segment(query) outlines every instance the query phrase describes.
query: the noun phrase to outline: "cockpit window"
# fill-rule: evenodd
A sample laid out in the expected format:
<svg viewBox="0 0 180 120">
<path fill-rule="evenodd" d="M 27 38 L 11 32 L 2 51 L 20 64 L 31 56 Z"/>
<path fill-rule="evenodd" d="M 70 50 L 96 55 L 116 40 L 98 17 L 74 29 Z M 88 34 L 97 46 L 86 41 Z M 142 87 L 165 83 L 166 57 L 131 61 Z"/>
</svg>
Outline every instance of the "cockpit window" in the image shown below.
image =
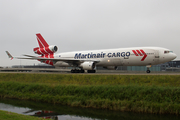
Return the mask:
<svg viewBox="0 0 180 120">
<path fill-rule="evenodd" d="M 169 53 L 169 51 L 164 51 L 165 54 Z"/>
<path fill-rule="evenodd" d="M 173 53 L 173 51 L 164 51 L 164 54 L 171 53 Z"/>
</svg>

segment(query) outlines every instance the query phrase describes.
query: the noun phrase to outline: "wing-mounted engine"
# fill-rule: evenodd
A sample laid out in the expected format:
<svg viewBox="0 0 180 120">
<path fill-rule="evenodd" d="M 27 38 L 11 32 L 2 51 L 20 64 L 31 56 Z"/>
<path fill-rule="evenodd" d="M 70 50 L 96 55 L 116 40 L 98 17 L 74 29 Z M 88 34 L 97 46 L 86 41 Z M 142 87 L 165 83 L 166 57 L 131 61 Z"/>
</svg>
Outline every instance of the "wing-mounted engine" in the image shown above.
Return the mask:
<svg viewBox="0 0 180 120">
<path fill-rule="evenodd" d="M 104 66 L 103 68 L 110 70 L 115 70 L 119 67 L 115 66 Z"/>
<path fill-rule="evenodd" d="M 37 47 L 33 49 L 34 53 L 41 55 L 44 54 L 49 54 L 57 52 L 58 48 L 57 46 L 52 45 L 47 47 L 41 48 Z"/>
<path fill-rule="evenodd" d="M 94 70 L 95 66 L 95 63 L 93 62 L 84 62 L 82 63 L 81 63 L 79 67 L 80 67 L 85 70 Z"/>
</svg>

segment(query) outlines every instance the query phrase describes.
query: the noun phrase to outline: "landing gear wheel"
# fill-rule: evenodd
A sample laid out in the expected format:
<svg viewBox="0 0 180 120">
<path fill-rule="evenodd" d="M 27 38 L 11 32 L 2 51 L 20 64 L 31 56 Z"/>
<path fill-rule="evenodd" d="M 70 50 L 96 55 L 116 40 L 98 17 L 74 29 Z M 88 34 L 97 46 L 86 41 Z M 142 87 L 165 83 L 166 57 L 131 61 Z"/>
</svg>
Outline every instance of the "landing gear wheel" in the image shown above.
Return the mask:
<svg viewBox="0 0 180 120">
<path fill-rule="evenodd" d="M 152 71 L 148 70 L 145 72 L 149 73 Z"/>
<path fill-rule="evenodd" d="M 72 69 L 71 72 L 72 73 L 76 72 Z"/>
<path fill-rule="evenodd" d="M 78 70 L 77 69 L 73 69 L 72 68 L 71 73 L 78 73 Z"/>
<path fill-rule="evenodd" d="M 75 69 L 75 73 L 79 73 L 80 71 L 81 70 Z"/>
<path fill-rule="evenodd" d="M 96 70 L 89 70 L 86 72 L 91 73 L 96 73 Z"/>
<path fill-rule="evenodd" d="M 150 69 L 151 65 L 147 65 L 146 68 L 147 66 L 147 71 L 145 72 L 149 73 L 151 72 Z"/>
<path fill-rule="evenodd" d="M 85 71 L 84 70 L 80 70 L 80 73 L 84 73 Z"/>
<path fill-rule="evenodd" d="M 72 68 L 71 73 L 84 73 L 85 72 L 82 68 L 81 70 L 77 69 L 73 69 Z"/>
</svg>

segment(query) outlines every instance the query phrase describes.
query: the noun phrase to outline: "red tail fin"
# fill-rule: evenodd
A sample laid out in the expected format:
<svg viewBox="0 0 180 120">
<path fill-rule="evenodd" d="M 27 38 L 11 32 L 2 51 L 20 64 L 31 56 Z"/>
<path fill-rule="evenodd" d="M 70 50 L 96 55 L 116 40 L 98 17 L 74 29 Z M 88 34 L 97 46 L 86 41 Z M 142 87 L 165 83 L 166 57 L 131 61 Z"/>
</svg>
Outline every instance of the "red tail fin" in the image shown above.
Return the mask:
<svg viewBox="0 0 180 120">
<path fill-rule="evenodd" d="M 38 43 L 40 48 L 42 48 L 49 47 L 48 43 L 47 43 L 43 37 L 42 37 L 40 33 L 38 33 L 37 35 L 36 33 Z"/>
</svg>

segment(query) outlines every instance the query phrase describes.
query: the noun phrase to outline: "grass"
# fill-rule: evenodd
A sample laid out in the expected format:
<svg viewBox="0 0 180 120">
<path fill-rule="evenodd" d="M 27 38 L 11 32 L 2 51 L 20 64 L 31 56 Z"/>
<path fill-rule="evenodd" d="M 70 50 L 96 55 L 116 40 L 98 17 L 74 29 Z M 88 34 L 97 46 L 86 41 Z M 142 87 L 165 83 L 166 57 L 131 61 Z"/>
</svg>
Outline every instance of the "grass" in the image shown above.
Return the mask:
<svg viewBox="0 0 180 120">
<path fill-rule="evenodd" d="M 77 74 L 77 75 L 72 74 L 68 75 L 48 74 L 29 74 L 13 73 L 15 74 L 9 73 L 1 73 L 0 76 L 0 82 L 3 81 L 21 82 L 24 83 L 33 83 L 53 85 L 97 85 L 128 85 L 132 84 L 134 85 L 153 86 L 170 86 L 179 87 L 180 85 L 180 76 L 178 75 L 81 75 Z"/>
<path fill-rule="evenodd" d="M 47 74 L 0 74 L 0 98 L 12 98 L 30 100 L 46 102 L 50 103 L 67 105 L 74 106 L 89 107 L 93 108 L 114 110 L 127 111 L 141 112 L 148 113 L 157 113 L 162 114 L 166 113 L 175 114 L 180 114 L 180 86 L 180 76 L 178 75 L 168 76 L 170 75 L 106 75 L 69 75 Z"/>
<path fill-rule="evenodd" d="M 22 115 L 10 112 L 0 110 L 0 120 L 44 120 L 41 118 L 34 117 L 32 116 Z"/>
</svg>

